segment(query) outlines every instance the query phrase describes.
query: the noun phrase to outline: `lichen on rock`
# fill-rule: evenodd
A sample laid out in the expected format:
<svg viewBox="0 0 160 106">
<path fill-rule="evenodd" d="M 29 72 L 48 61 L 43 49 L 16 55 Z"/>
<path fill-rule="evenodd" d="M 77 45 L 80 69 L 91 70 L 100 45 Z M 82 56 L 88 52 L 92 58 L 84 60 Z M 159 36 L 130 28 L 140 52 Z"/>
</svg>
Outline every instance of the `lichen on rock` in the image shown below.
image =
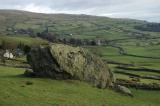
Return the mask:
<svg viewBox="0 0 160 106">
<path fill-rule="evenodd" d="M 100 88 L 105 88 L 109 86 L 112 86 L 113 82 L 113 75 L 106 63 L 104 62 L 98 57 L 94 55 L 85 49 L 84 49 L 80 47 L 73 47 L 68 45 L 60 44 L 50 44 L 49 46 L 45 47 L 38 47 L 32 48 L 30 53 L 27 57 L 27 59 L 33 70 L 36 75 L 42 77 L 49 77 L 55 79 L 74 79 L 88 82 L 95 86 L 99 87 Z"/>
</svg>

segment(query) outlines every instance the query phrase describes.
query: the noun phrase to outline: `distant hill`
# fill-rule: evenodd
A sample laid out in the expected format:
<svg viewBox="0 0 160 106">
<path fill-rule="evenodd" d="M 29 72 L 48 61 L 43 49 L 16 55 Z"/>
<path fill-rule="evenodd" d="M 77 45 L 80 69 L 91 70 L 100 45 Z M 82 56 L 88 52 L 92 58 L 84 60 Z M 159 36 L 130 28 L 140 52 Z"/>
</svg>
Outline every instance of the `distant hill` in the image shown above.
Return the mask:
<svg viewBox="0 0 160 106">
<path fill-rule="evenodd" d="M 0 10 L 0 34 L 7 35 L 36 35 L 36 33 L 44 31 L 48 31 L 48 32 L 63 36 L 64 37 L 68 37 L 86 39 L 103 38 L 108 39 L 121 38 L 142 36 L 150 34 L 152 30 L 152 29 L 148 22 L 144 21 L 135 20 L 129 19 L 116 19 L 112 18 L 95 16 L 83 15 L 62 14 L 45 14 L 28 12 L 24 11 L 12 10 Z M 155 30 L 155 26 L 153 32 L 157 32 L 160 30 Z M 152 25 L 156 24 L 157 27 L 157 23 L 152 23 Z M 147 26 L 148 24 L 149 28 Z M 145 26 L 144 28 L 142 27 Z"/>
</svg>

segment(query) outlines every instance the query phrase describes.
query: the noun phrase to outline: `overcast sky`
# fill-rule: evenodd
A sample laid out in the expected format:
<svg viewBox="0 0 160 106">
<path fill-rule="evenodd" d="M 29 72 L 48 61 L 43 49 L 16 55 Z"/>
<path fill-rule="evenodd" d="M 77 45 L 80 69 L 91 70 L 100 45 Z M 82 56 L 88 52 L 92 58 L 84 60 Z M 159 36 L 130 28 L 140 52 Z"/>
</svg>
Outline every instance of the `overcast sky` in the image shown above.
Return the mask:
<svg viewBox="0 0 160 106">
<path fill-rule="evenodd" d="M 145 20 L 153 22 L 160 22 L 160 0 L 0 0 L 0 9 L 13 9 L 24 10 L 33 12 L 46 13 L 60 13 L 79 14 L 86 14 L 91 15 L 104 16 L 118 18 L 129 18 Z"/>
</svg>

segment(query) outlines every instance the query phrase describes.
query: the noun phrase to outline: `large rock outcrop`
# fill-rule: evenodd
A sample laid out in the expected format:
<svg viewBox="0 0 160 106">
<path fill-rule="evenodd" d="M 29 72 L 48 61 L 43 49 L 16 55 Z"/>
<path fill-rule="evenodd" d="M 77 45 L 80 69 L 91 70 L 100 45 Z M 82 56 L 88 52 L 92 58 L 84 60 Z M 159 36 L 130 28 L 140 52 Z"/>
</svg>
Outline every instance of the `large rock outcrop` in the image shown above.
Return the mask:
<svg viewBox="0 0 160 106">
<path fill-rule="evenodd" d="M 100 88 L 105 88 L 109 86 L 112 86 L 113 82 L 113 75 L 109 68 L 108 68 L 107 64 L 103 62 L 100 58 L 93 55 L 86 50 L 82 48 L 78 47 L 74 47 L 62 44 L 50 44 L 50 46 L 44 47 L 36 47 L 32 48 L 30 53 L 27 57 L 27 59 L 33 70 L 36 75 L 37 76 L 44 77 L 48 77 L 56 79 L 75 79 L 85 81 L 91 83 L 91 84 Z"/>
</svg>

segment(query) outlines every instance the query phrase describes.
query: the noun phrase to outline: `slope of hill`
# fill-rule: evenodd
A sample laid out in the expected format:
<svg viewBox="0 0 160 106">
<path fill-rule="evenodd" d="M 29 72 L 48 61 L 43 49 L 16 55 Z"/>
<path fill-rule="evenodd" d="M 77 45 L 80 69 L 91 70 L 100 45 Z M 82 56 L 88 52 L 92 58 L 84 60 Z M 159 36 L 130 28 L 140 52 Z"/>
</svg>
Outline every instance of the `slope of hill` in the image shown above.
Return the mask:
<svg viewBox="0 0 160 106">
<path fill-rule="evenodd" d="M 40 14 L 27 12 L 23 11 L 5 10 L 0 10 L 0 19 L 1 27 L 0 25 L 1 33 L 3 32 L 9 35 L 26 33 L 27 35 L 27 31 L 32 30 L 34 34 L 34 32 L 39 32 L 43 31 L 47 29 L 49 32 L 58 34 L 62 36 L 62 35 L 66 36 L 67 35 L 74 38 L 106 38 L 106 39 L 123 38 L 142 36 L 148 36 L 149 32 L 144 32 L 137 30 L 137 27 L 135 28 L 133 27 L 142 25 L 147 24 L 147 22 L 143 21 L 124 19 L 114 19 L 105 17 L 101 17 L 85 15 L 78 15 L 58 14 Z"/>
<path fill-rule="evenodd" d="M 59 80 L 53 80 L 45 78 L 28 78 L 23 76 L 24 70 L 10 67 L 11 68 L 7 67 L 0 66 L 0 105 L 3 106 L 56 106 L 159 106 L 160 102 L 159 100 L 160 94 L 159 96 L 160 91 L 148 91 L 138 90 L 132 89 L 132 92 L 134 92 L 134 98 L 123 95 L 117 93 L 111 90 L 107 89 L 104 90 L 95 88 L 85 83 L 77 81 L 67 80 L 69 81 Z M 30 82 L 31 84 L 30 85 L 26 82 Z"/>
</svg>

